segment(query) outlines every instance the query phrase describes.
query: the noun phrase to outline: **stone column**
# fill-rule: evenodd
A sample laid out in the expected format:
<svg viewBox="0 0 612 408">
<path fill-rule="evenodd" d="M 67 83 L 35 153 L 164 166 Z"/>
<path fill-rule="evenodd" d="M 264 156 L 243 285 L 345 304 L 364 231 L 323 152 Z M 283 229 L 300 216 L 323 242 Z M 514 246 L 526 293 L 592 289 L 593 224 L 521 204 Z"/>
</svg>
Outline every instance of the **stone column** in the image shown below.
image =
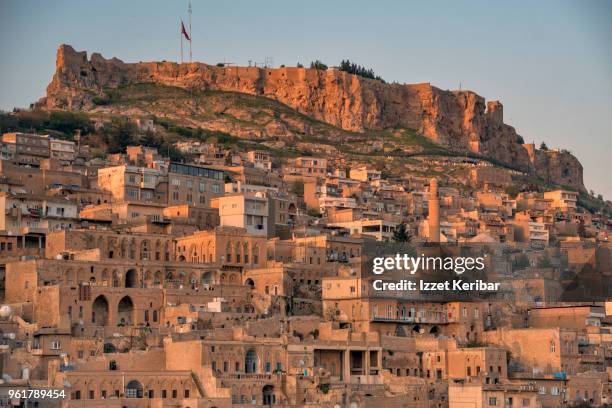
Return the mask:
<svg viewBox="0 0 612 408">
<path fill-rule="evenodd" d="M 343 351 L 343 358 L 342 379 L 345 383 L 349 383 L 350 381 L 350 374 L 351 376 L 350 367 L 350 350 L 348 347 L 347 349 Z"/>
</svg>

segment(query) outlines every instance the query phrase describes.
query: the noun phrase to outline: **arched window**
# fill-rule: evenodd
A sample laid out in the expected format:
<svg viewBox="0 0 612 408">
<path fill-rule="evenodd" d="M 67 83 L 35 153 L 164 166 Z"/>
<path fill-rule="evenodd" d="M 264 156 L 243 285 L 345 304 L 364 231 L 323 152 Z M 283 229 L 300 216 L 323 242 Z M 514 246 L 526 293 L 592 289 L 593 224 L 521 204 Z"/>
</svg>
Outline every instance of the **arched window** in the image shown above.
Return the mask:
<svg viewBox="0 0 612 408">
<path fill-rule="evenodd" d="M 243 245 L 243 252 L 244 262 L 245 264 L 249 264 L 249 246 L 248 242 L 245 242 Z"/>
<path fill-rule="evenodd" d="M 226 263 L 231 263 L 232 261 L 232 252 L 231 254 L 232 248 L 232 243 L 229 241 L 228 240 L 226 247 Z"/>
<path fill-rule="evenodd" d="M 245 371 L 247 374 L 250 373 L 257 373 L 258 369 L 258 358 L 255 350 L 253 349 L 249 349 L 246 354 L 245 357 Z"/>
<path fill-rule="evenodd" d="M 236 242 L 235 247 L 235 261 L 236 263 L 240 263 L 242 262 L 241 251 L 241 244 L 238 242 Z"/>
<path fill-rule="evenodd" d="M 150 250 L 149 245 L 149 241 L 147 240 L 143 240 L 140 245 L 140 259 L 143 260 L 149 260 L 149 254 Z"/>
<path fill-rule="evenodd" d="M 143 398 L 143 388 L 141 383 L 136 380 L 133 380 L 127 383 L 125 393 L 126 398 Z"/>
<path fill-rule="evenodd" d="M 253 246 L 253 264 L 258 265 L 259 263 L 259 247 L 257 244 Z"/>
<path fill-rule="evenodd" d="M 155 260 L 157 261 L 161 260 L 161 244 L 160 240 L 157 240 L 155 244 Z"/>
</svg>

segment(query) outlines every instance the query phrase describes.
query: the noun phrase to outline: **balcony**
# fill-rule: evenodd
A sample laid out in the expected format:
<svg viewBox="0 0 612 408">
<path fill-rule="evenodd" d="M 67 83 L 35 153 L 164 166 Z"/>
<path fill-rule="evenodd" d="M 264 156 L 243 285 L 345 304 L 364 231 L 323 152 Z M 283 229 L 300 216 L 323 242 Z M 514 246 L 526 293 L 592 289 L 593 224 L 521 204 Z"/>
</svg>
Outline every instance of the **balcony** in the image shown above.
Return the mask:
<svg viewBox="0 0 612 408">
<path fill-rule="evenodd" d="M 378 316 L 376 315 L 372 317 L 372 321 L 385 322 L 408 323 L 415 323 L 436 324 L 449 323 L 445 315 L 439 316 L 425 317 L 403 316 L 392 316 L 394 317 Z"/>
</svg>

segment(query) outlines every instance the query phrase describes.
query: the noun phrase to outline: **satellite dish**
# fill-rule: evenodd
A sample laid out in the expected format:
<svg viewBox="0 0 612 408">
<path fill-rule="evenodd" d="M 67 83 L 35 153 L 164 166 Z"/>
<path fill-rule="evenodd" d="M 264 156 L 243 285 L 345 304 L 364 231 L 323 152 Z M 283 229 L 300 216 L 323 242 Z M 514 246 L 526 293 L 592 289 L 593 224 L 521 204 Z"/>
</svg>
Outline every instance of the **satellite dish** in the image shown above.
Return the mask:
<svg viewBox="0 0 612 408">
<path fill-rule="evenodd" d="M 8 317 L 12 314 L 12 310 L 11 306 L 7 305 L 2 305 L 0 308 L 0 317 L 2 317 L 4 318 Z"/>
</svg>

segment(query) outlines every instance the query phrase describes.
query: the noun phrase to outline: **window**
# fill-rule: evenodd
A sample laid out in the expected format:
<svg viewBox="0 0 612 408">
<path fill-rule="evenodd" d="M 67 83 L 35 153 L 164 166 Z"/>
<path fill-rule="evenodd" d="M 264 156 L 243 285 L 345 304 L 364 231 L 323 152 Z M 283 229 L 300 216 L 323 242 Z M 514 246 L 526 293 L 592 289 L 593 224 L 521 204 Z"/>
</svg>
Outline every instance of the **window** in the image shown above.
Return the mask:
<svg viewBox="0 0 612 408">
<path fill-rule="evenodd" d="M 552 342 L 550 344 L 550 352 L 553 353 L 555 352 L 555 344 L 556 343 Z"/>
<path fill-rule="evenodd" d="M 171 182 L 172 185 L 175 186 L 180 186 L 180 179 L 173 178 Z"/>
<path fill-rule="evenodd" d="M 489 406 L 497 406 L 497 398 L 495 397 L 489 397 L 488 404 L 489 402 Z"/>
<path fill-rule="evenodd" d="M 128 198 L 137 199 L 138 197 L 138 190 L 130 188 L 128 188 L 126 189 L 126 193 L 128 197 Z"/>
<path fill-rule="evenodd" d="M 202 193 L 206 191 L 206 183 L 204 182 L 200 182 L 199 185 L 199 192 Z"/>
<path fill-rule="evenodd" d="M 522 406 L 525 407 L 529 407 L 530 405 L 530 399 L 526 398 L 523 398 L 522 401 Z"/>
<path fill-rule="evenodd" d="M 189 389 L 185 389 L 184 392 L 184 398 L 189 398 L 190 396 L 190 391 Z"/>
<path fill-rule="evenodd" d="M 51 349 L 54 350 L 59 350 L 61 347 L 60 341 L 56 340 L 55 340 L 51 342 Z"/>
<path fill-rule="evenodd" d="M 220 186 L 217 184 L 212 184 L 212 192 L 218 194 L 220 191 Z"/>
<path fill-rule="evenodd" d="M 559 393 L 559 388 L 555 386 L 551 387 L 551 395 L 555 395 L 555 396 L 559 395 L 560 391 Z"/>
</svg>

